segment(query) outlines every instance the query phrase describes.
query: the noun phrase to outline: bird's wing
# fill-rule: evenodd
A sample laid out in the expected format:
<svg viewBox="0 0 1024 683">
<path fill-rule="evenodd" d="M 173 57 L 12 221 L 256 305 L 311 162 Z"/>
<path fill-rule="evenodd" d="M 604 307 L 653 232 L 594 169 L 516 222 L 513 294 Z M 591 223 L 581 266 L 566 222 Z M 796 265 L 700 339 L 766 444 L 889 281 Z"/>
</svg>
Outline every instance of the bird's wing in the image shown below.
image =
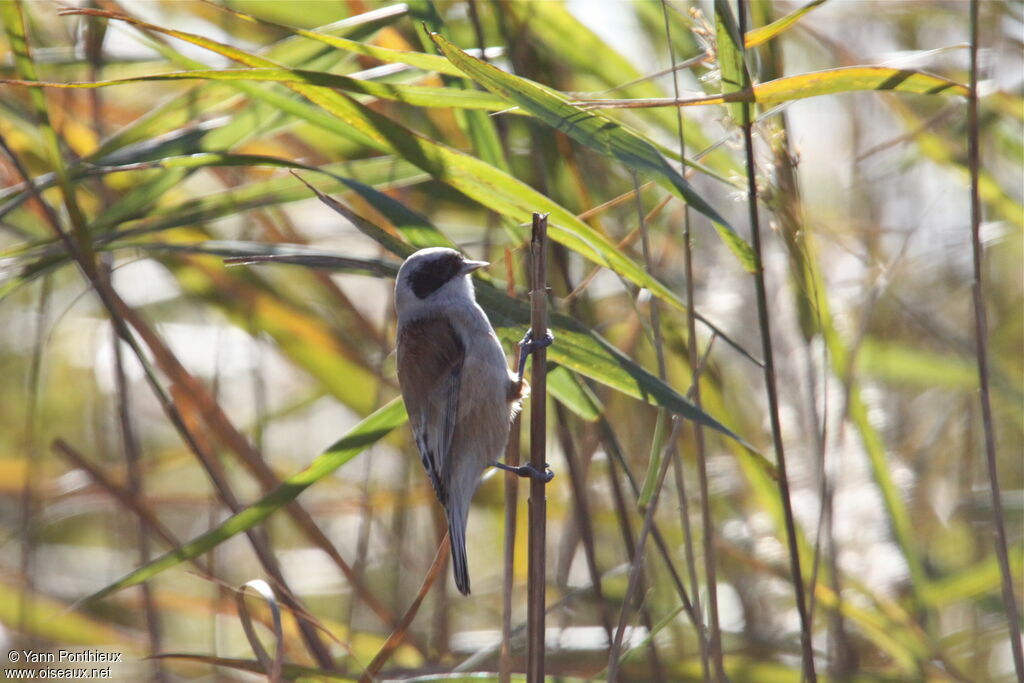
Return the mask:
<svg viewBox="0 0 1024 683">
<path fill-rule="evenodd" d="M 465 346 L 447 318 L 429 317 L 411 321 L 400 328 L 398 338 L 397 361 L 398 378 L 423 465 L 442 504 L 447 502 L 446 472 L 449 466 L 449 454 L 457 419 L 461 375 L 465 357 Z"/>
</svg>

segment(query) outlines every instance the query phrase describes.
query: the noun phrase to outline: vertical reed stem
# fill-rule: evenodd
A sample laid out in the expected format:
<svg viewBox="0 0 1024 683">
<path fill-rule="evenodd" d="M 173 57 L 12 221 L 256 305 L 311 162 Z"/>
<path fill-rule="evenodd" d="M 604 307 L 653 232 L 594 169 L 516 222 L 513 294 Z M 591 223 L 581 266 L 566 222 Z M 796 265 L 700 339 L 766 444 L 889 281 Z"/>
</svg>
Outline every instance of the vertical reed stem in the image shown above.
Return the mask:
<svg viewBox="0 0 1024 683">
<path fill-rule="evenodd" d="M 514 589 L 514 563 L 519 495 L 518 484 L 514 477 L 504 477 L 505 511 L 505 525 L 503 583 L 502 639 L 499 657 L 499 680 L 503 683 L 511 682 L 512 658 L 511 644 L 512 636 L 512 601 Z M 520 461 L 521 429 L 521 411 L 513 419 L 505 454 L 505 462 L 511 466 L 518 466 Z M 514 275 L 510 250 L 506 249 L 505 255 L 508 287 L 506 294 L 511 298 L 515 297 Z M 519 372 L 519 346 L 517 346 L 513 358 L 513 372 Z"/>
<path fill-rule="evenodd" d="M 1014 592 L 1013 578 L 1009 560 L 1002 499 L 997 468 L 995 435 L 989 391 L 986 312 L 983 289 L 982 248 L 980 238 L 981 210 L 979 191 L 980 160 L 977 81 L 978 77 L 979 0 L 972 0 L 970 6 L 970 87 L 968 101 L 968 127 L 971 215 L 971 240 L 974 276 L 972 286 L 976 350 L 987 469 L 994 515 L 995 548 L 1001 572 L 1003 597 L 1017 680 L 1024 680 L 1024 651 L 1021 638 L 1020 618 Z"/>
<path fill-rule="evenodd" d="M 658 470 L 656 483 L 650 503 L 644 514 L 644 520 L 633 557 L 626 591 L 615 634 L 615 639 L 609 655 L 607 671 L 607 681 L 614 683 L 619 681 L 619 669 L 621 662 L 622 646 L 632 599 L 639 584 L 646 552 L 646 541 L 654 528 L 654 518 L 668 468 L 671 463 L 669 452 L 671 446 L 665 446 L 662 455 L 663 459 Z M 682 421 L 676 415 L 673 419 L 673 427 L 667 444 L 673 443 L 678 439 Z M 690 605 L 689 607 L 699 639 L 704 637 L 699 625 L 700 620 Z M 689 600 L 684 600 L 684 609 L 689 604 Z"/>
<path fill-rule="evenodd" d="M 544 680 L 545 615 L 546 564 L 546 507 L 545 482 L 539 478 L 531 478 L 529 504 L 527 650 L 527 681 L 536 683 Z M 531 258 L 531 328 L 536 339 L 544 335 L 548 327 L 546 265 L 547 214 L 534 213 L 530 246 Z M 531 375 L 530 436 L 531 463 L 536 471 L 544 472 L 546 468 L 546 347 L 541 347 L 534 350 Z"/>
<path fill-rule="evenodd" d="M 702 649 L 705 678 L 709 679 L 707 659 L 709 654 L 714 666 L 714 681 L 724 683 L 726 679 L 721 641 L 717 592 L 717 564 L 713 520 L 711 515 L 705 438 L 702 425 L 694 422 L 695 451 L 699 483 L 705 578 L 707 593 L 708 632 L 707 637 L 708 647 Z M 683 205 L 684 227 L 683 233 L 684 275 L 686 284 L 687 328 L 687 353 L 690 366 L 693 373 L 692 390 L 693 404 L 702 410 L 696 329 L 692 256 L 691 223 L 688 205 Z M 674 97 L 680 99 L 679 80 L 668 13 L 667 0 L 662 0 L 661 4 L 667 45 L 672 67 Z M 680 158 L 685 158 L 686 150 L 683 113 L 681 108 L 677 108 L 677 128 Z"/>
<path fill-rule="evenodd" d="M 756 265 L 754 275 L 760 332 L 764 362 L 764 373 L 774 448 L 777 463 L 779 492 L 783 509 L 789 557 L 796 604 L 800 620 L 804 679 L 812 682 L 816 681 L 811 630 L 800 560 L 796 528 L 791 502 L 784 446 L 782 439 L 778 397 L 764 275 L 759 220 L 755 165 L 752 136 L 752 120 L 749 104 L 743 104 L 741 124 L 745 145 L 748 195 L 747 200 L 753 248 L 755 253 Z M 737 0 L 737 9 L 741 49 L 745 52 L 744 44 L 746 29 L 746 4 L 744 0 Z"/>
<path fill-rule="evenodd" d="M 132 420 L 131 401 L 124 363 L 122 347 L 116 329 L 112 329 L 112 341 L 118 414 L 129 489 L 133 497 L 143 501 L 144 473 L 141 462 L 141 449 Z M 149 582 L 143 582 L 140 586 L 146 623 L 150 656 L 161 652 L 162 635 L 159 610 L 156 603 L 152 586 Z M 137 522 L 137 543 L 140 564 L 145 565 L 151 560 L 151 545 L 146 522 L 140 518 Z M 151 675 L 154 680 L 164 683 L 169 680 L 160 659 L 152 659 Z M 112 278 L 112 270 L 109 263 L 104 260 L 103 276 L 110 282 Z"/>
</svg>

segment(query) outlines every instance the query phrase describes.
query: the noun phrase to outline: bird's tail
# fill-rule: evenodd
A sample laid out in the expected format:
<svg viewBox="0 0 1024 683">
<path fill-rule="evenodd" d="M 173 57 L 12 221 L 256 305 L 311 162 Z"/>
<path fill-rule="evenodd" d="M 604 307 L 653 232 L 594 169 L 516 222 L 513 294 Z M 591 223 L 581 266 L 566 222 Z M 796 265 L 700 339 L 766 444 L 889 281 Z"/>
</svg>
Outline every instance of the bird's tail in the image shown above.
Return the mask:
<svg viewBox="0 0 1024 683">
<path fill-rule="evenodd" d="M 470 581 L 469 577 L 465 535 L 467 523 L 467 514 L 457 509 L 449 508 L 447 512 L 452 560 L 453 574 L 458 590 L 464 595 L 470 595 Z"/>
</svg>

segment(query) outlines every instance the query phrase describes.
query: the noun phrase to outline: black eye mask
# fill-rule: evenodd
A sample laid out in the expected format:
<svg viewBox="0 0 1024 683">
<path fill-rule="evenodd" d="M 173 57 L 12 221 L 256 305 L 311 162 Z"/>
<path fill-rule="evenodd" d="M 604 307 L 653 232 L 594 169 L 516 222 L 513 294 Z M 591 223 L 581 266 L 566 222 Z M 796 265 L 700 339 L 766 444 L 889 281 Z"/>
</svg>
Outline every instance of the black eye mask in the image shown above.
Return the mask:
<svg viewBox="0 0 1024 683">
<path fill-rule="evenodd" d="M 409 276 L 409 283 L 414 293 L 419 299 L 423 299 L 439 289 L 458 274 L 464 263 L 463 258 L 457 253 L 447 254 L 423 264 Z"/>
</svg>

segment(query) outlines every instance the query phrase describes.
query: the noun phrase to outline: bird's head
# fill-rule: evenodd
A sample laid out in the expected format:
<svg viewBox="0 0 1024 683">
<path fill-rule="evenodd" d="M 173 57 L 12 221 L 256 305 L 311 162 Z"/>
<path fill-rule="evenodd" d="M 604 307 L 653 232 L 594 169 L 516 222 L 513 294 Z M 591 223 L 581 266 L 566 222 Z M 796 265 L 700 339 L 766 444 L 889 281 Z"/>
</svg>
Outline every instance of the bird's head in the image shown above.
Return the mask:
<svg viewBox="0 0 1024 683">
<path fill-rule="evenodd" d="M 420 249 L 408 257 L 401 266 L 397 278 L 395 292 L 396 309 L 400 318 L 412 316 L 448 305 L 474 301 L 474 290 L 468 275 L 474 270 L 489 265 L 486 261 L 469 260 L 456 250 L 443 247 Z"/>
</svg>

